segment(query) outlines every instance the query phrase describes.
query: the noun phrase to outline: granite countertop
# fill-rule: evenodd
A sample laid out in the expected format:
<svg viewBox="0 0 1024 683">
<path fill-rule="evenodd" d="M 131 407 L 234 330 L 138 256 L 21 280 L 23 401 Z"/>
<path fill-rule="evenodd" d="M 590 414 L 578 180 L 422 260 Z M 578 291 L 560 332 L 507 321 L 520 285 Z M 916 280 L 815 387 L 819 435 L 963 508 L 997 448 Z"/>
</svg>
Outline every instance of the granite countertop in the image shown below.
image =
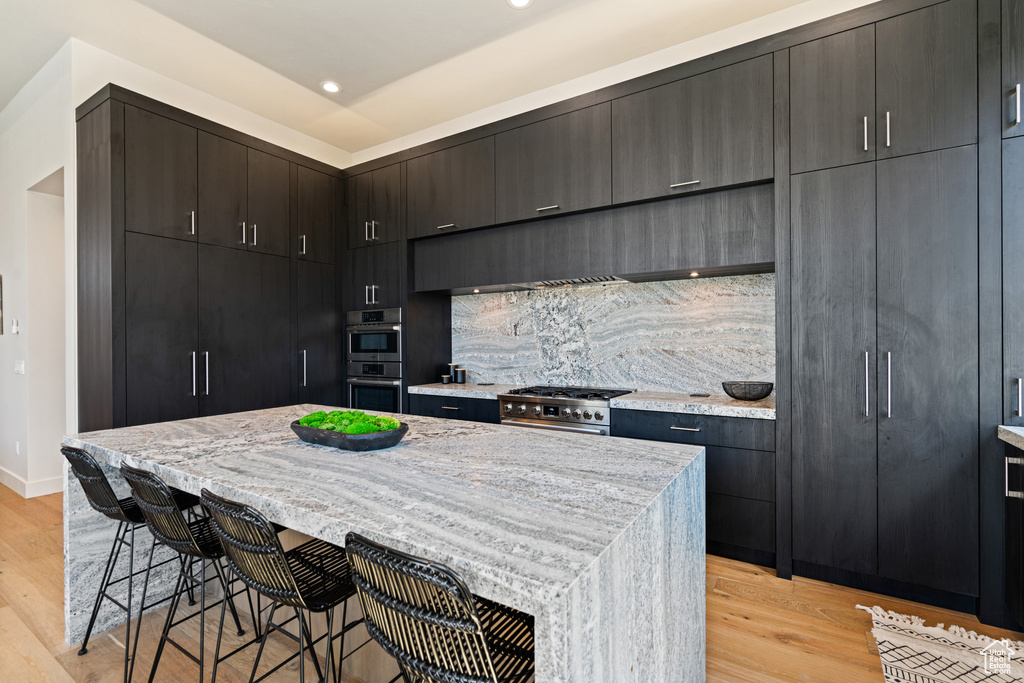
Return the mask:
<svg viewBox="0 0 1024 683">
<path fill-rule="evenodd" d="M 1024 427 L 1004 426 L 999 426 L 997 434 L 999 439 L 1019 449 L 1024 450 Z"/>
<path fill-rule="evenodd" d="M 637 391 L 610 401 L 610 407 L 616 409 L 641 410 L 715 416 L 775 420 L 775 395 L 759 401 L 740 401 L 723 394 L 706 397 L 693 397 L 686 393 Z M 460 384 L 444 384 L 436 383 L 409 387 L 409 393 L 454 397 L 493 399 L 502 394 L 522 386 L 505 384 L 483 385 L 470 383 Z"/>
<path fill-rule="evenodd" d="M 774 395 L 760 401 L 740 401 L 723 394 L 706 397 L 693 397 L 686 393 L 638 391 L 610 400 L 610 408 L 704 415 L 774 420 L 776 416 Z"/>
<path fill-rule="evenodd" d="M 465 383 L 461 384 L 453 383 L 447 384 L 434 383 L 422 385 L 410 386 L 408 390 L 410 394 L 434 395 L 439 396 L 485 399 L 495 400 L 498 395 L 520 387 L 523 385 L 501 384 L 484 385 L 473 383 Z"/>
<path fill-rule="evenodd" d="M 156 473 L 171 485 L 196 494 L 203 488 L 258 508 L 272 520 L 300 532 L 343 546 L 346 532 L 354 531 L 404 551 L 441 561 L 461 573 L 476 593 L 534 614 L 544 613 L 544 604 L 566 591 L 696 458 L 703 469 L 703 447 L 539 430 L 403 415 L 411 430 L 394 448 L 361 453 L 301 443 L 289 428 L 290 422 L 323 406 L 294 406 L 81 434 L 63 439 L 66 445 L 83 448 L 111 466 L 127 463 Z"/>
</svg>

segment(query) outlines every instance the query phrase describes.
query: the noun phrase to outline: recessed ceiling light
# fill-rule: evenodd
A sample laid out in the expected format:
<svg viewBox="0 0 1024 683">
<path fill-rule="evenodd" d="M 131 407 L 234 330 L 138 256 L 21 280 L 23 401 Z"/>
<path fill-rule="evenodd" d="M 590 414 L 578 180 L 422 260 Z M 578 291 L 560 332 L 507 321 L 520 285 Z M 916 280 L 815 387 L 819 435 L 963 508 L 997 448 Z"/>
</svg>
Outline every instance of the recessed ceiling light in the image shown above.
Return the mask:
<svg viewBox="0 0 1024 683">
<path fill-rule="evenodd" d="M 697 277 L 701 274 L 700 273 L 695 271 L 696 272 L 692 272 L 688 275 L 693 278 Z"/>
<path fill-rule="evenodd" d="M 327 80 L 320 83 L 320 87 L 325 91 L 329 93 L 337 93 L 341 91 L 341 87 L 337 82 Z"/>
<path fill-rule="evenodd" d="M 524 9 L 528 7 L 532 4 L 533 0 L 505 0 L 510 7 L 514 9 Z"/>
</svg>

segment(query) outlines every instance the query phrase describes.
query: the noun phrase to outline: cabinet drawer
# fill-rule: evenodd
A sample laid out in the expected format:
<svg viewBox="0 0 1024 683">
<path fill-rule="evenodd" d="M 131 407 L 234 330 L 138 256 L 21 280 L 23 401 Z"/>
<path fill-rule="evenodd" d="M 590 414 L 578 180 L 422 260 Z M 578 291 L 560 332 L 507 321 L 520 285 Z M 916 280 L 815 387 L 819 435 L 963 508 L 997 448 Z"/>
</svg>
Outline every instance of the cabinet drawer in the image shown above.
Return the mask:
<svg viewBox="0 0 1024 683">
<path fill-rule="evenodd" d="M 707 542 L 712 543 L 721 543 L 773 553 L 775 552 L 775 507 L 774 503 L 718 494 L 707 493 Z"/>
<path fill-rule="evenodd" d="M 409 394 L 409 413 L 417 415 L 491 423 L 498 423 L 500 419 L 498 400 L 438 396 L 434 395 Z"/>
<path fill-rule="evenodd" d="M 715 446 L 706 446 L 706 488 L 708 493 L 740 497 L 769 502 L 775 502 L 775 453 L 768 451 L 749 450 Z"/>
<path fill-rule="evenodd" d="M 752 450 L 775 451 L 775 421 L 745 418 L 737 418 L 622 409 L 611 409 L 612 436 L 617 436 L 700 445 L 710 445 Z"/>
</svg>

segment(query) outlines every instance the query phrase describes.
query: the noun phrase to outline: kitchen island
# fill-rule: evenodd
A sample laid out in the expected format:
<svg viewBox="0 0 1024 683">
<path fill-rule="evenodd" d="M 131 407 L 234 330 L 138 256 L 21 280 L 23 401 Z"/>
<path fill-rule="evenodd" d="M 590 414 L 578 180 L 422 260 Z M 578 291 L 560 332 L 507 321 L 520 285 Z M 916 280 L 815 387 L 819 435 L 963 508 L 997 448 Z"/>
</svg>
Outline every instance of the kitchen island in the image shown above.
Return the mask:
<svg viewBox="0 0 1024 683">
<path fill-rule="evenodd" d="M 407 437 L 395 448 L 361 454 L 301 443 L 288 427 L 291 421 L 320 407 L 302 405 L 91 433 L 64 438 L 65 444 L 88 450 L 112 474 L 121 461 L 156 473 L 171 485 L 196 494 L 203 488 L 253 506 L 273 521 L 310 536 L 341 545 L 350 530 L 400 550 L 443 562 L 460 574 L 475 593 L 534 615 L 537 682 L 703 680 L 705 667 L 705 463 L 703 447 L 524 429 L 413 416 L 399 416 L 411 426 Z M 65 581 L 66 639 L 75 643 L 82 637 L 114 527 L 89 508 L 81 488 L 65 468 Z M 116 615 L 108 613 L 96 630 L 116 624 Z"/>
</svg>

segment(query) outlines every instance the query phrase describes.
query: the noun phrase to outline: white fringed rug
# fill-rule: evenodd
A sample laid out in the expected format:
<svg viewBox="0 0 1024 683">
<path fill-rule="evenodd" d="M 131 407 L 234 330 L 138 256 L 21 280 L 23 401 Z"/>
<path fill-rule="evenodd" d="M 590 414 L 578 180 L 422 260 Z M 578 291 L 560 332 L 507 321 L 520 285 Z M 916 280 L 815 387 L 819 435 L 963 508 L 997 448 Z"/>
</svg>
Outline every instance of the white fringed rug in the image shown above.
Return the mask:
<svg viewBox="0 0 1024 683">
<path fill-rule="evenodd" d="M 871 614 L 873 623 L 872 633 L 877 642 L 886 683 L 1024 683 L 1024 641 L 998 641 L 954 625 L 946 629 L 942 623 L 926 627 L 922 618 L 887 611 L 877 606 L 871 608 L 856 605 Z"/>
</svg>

